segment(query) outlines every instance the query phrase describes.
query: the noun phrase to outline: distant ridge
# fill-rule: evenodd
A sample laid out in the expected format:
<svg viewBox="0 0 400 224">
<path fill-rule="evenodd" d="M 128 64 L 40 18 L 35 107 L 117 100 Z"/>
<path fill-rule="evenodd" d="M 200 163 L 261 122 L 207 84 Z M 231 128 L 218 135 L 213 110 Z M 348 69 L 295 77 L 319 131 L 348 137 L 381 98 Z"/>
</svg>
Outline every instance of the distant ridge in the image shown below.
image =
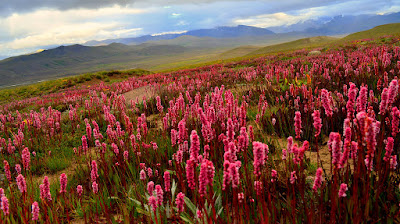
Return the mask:
<svg viewBox="0 0 400 224">
<path fill-rule="evenodd" d="M 239 25 L 234 27 L 223 26 L 210 29 L 201 29 L 189 31 L 177 34 L 150 35 L 148 35 L 132 38 L 127 38 L 111 39 L 100 41 L 89 41 L 83 44 L 90 46 L 102 45 L 106 45 L 114 42 L 126 44 L 128 45 L 145 43 L 146 42 L 151 41 L 168 40 L 177 38 L 181 36 L 207 37 L 216 38 L 231 38 L 249 36 L 260 36 L 273 34 L 275 33 L 267 29 L 250 26 Z"/>
</svg>

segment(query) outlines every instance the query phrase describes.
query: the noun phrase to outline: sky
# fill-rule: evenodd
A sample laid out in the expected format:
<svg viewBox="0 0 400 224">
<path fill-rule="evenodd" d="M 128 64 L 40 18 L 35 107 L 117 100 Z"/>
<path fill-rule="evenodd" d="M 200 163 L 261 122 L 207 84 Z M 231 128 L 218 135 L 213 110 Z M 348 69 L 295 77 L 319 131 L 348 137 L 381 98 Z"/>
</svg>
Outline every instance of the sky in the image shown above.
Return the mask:
<svg viewBox="0 0 400 224">
<path fill-rule="evenodd" d="M 266 28 L 274 26 L 281 26 L 294 24 L 305 20 L 342 15 L 373 14 L 386 14 L 400 11 L 400 0 L 263 0 L 255 1 L 233 0 L 95 0 L 0 0 L 0 56 L 9 56 L 27 53 L 53 46 L 84 43 L 88 41 L 140 36 L 149 34 L 154 35 L 168 33 L 176 33 L 203 28 L 211 28 L 222 26 L 248 25 Z"/>
</svg>

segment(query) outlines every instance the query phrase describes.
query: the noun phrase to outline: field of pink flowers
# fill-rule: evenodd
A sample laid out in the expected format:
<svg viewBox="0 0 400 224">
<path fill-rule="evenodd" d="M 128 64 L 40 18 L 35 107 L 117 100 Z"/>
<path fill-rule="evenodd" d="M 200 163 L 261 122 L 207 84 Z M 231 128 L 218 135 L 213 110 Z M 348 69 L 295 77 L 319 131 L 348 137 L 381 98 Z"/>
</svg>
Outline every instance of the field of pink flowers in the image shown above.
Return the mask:
<svg viewBox="0 0 400 224">
<path fill-rule="evenodd" d="M 306 50 L 268 56 L 225 64 L 218 64 L 194 69 L 135 77 L 113 84 L 100 83 L 83 88 L 72 88 L 48 95 L 11 102 L 0 106 L 0 158 L 2 162 L 0 186 L 0 223 L 265 223 L 400 223 L 400 177 L 397 162 L 400 151 L 399 121 L 400 117 L 399 75 L 400 71 L 400 37 L 387 37 L 379 40 L 364 40 L 322 50 L 322 54 L 309 56 Z M 146 86 L 154 97 L 146 98 L 126 99 L 124 93 Z M 329 153 L 327 158 L 320 155 L 322 149 Z"/>
</svg>

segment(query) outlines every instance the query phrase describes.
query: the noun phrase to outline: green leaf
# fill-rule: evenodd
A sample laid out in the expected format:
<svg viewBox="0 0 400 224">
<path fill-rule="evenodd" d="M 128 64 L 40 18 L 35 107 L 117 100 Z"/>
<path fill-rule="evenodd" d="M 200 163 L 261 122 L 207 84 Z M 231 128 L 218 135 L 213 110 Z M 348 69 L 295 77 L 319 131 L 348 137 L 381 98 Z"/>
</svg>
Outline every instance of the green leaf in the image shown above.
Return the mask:
<svg viewBox="0 0 400 224">
<path fill-rule="evenodd" d="M 146 211 L 141 208 L 137 207 L 136 209 L 138 213 L 148 216 L 150 216 L 150 213 Z"/>
<path fill-rule="evenodd" d="M 186 213 L 181 213 L 181 216 L 180 216 L 182 220 L 188 223 L 193 224 L 195 223 L 193 219 L 191 219 L 191 217 Z"/>
<path fill-rule="evenodd" d="M 141 207 L 142 205 L 143 204 L 139 201 L 135 199 L 129 197 L 129 199 L 135 203 L 137 207 L 138 206 Z"/>
<path fill-rule="evenodd" d="M 171 189 L 172 199 L 173 201 L 175 198 L 175 196 L 177 185 L 175 181 L 176 180 L 173 180 Z"/>
<path fill-rule="evenodd" d="M 189 198 L 185 196 L 184 200 L 187 206 L 192 212 L 195 216 L 196 215 L 197 209 L 197 207 L 191 202 Z"/>
</svg>

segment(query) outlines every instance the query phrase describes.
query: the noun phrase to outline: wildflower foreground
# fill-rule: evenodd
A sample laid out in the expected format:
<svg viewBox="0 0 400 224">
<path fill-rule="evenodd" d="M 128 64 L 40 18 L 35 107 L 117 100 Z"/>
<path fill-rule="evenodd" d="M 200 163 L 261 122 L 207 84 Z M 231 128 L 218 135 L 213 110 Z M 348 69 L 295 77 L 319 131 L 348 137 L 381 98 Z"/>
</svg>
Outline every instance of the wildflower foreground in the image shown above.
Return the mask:
<svg viewBox="0 0 400 224">
<path fill-rule="evenodd" d="M 322 54 L 309 56 L 305 50 L 175 72 L 132 77 L 125 81 L 112 84 L 99 83 L 88 87 L 74 87 L 47 95 L 16 101 L 1 105 L 0 124 L 1 134 L 0 143 L 5 179 L 1 184 L 1 223 L 66 223 L 80 220 L 84 222 L 187 223 L 320 223 L 329 221 L 343 223 L 387 223 L 400 222 L 399 170 L 397 164 L 400 143 L 399 128 L 400 110 L 399 83 L 397 77 L 400 73 L 400 39 L 395 36 L 376 40 L 364 40 L 322 50 Z M 123 94 L 144 86 L 156 97 L 128 99 Z M 329 150 L 329 159 L 320 157 L 320 150 Z M 277 140 L 287 141 L 287 146 L 281 147 Z M 58 178 L 50 177 L 56 173 Z"/>
</svg>

